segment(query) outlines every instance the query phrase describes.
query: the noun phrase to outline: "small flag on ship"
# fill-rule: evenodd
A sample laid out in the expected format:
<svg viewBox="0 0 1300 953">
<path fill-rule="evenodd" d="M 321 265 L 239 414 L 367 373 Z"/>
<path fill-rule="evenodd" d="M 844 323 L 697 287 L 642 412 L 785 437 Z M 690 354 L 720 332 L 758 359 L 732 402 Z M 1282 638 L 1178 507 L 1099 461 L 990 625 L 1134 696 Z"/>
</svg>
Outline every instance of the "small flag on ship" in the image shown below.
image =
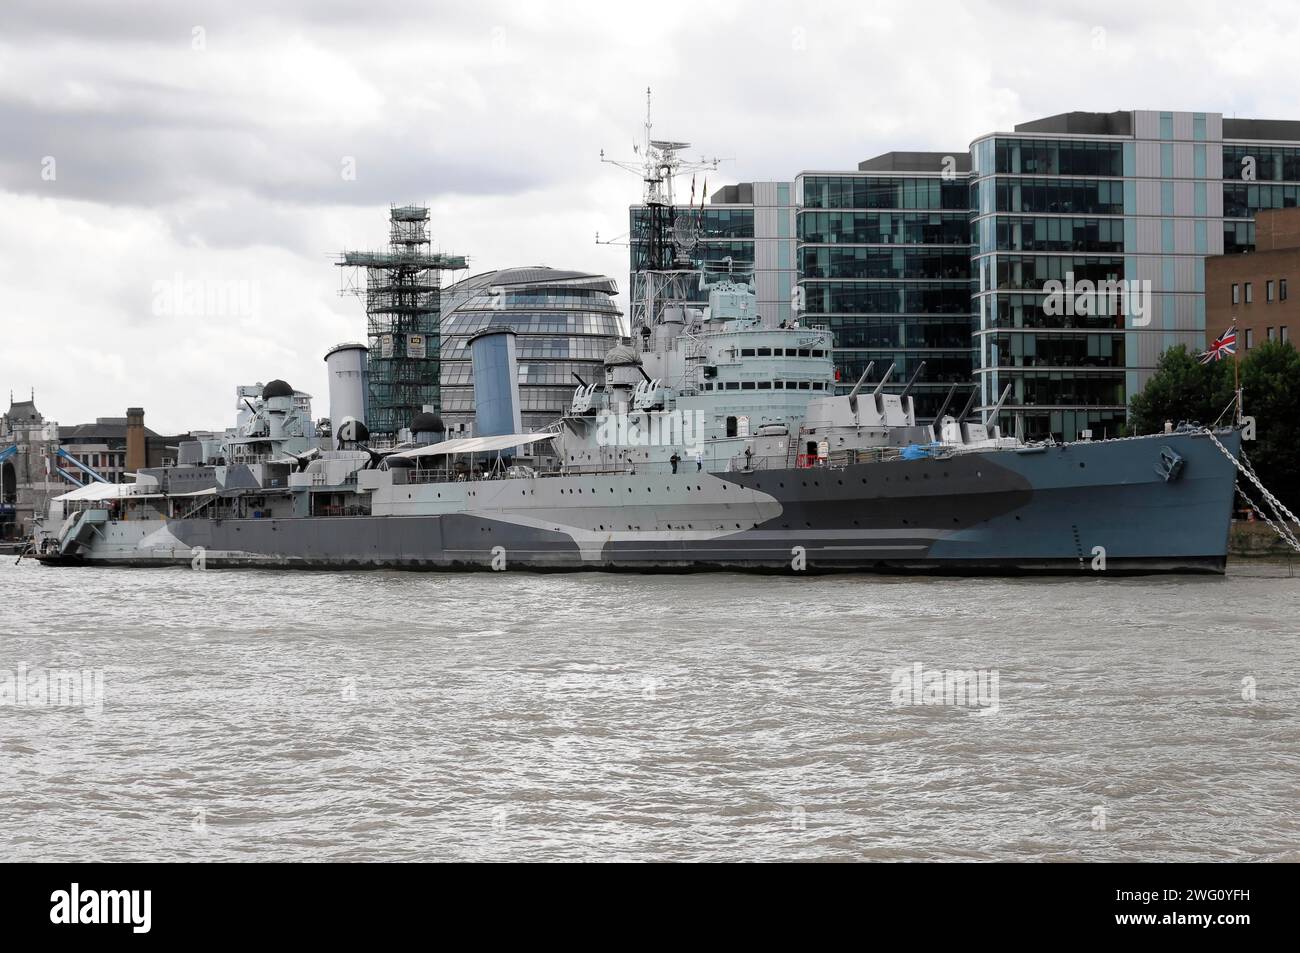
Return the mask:
<svg viewBox="0 0 1300 953">
<path fill-rule="evenodd" d="M 1216 339 L 1209 349 L 1200 355 L 1200 362 L 1205 365 L 1236 353 L 1236 329 L 1235 324 Z"/>
</svg>

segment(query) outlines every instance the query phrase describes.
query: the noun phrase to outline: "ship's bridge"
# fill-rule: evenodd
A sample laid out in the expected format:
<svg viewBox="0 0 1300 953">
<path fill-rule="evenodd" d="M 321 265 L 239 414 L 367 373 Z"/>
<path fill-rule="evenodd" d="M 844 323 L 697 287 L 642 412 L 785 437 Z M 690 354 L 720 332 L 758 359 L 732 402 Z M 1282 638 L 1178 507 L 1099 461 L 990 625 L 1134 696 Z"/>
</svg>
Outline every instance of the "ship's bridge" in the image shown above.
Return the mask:
<svg viewBox="0 0 1300 953">
<path fill-rule="evenodd" d="M 819 328 L 754 328 L 750 329 L 730 329 L 709 334 L 702 350 L 697 392 L 706 394 L 721 391 L 764 391 L 801 391 L 807 396 L 832 392 L 835 383 L 831 333 Z"/>
</svg>

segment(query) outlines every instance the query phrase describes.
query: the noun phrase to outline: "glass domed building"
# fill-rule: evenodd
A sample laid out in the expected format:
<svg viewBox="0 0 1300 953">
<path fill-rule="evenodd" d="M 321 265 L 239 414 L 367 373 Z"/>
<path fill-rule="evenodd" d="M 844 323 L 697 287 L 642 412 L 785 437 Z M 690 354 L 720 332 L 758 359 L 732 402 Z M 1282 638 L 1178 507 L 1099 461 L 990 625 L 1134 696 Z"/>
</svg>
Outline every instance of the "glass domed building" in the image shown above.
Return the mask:
<svg viewBox="0 0 1300 953">
<path fill-rule="evenodd" d="M 621 340 L 621 313 L 613 300 L 618 291 L 614 280 L 604 276 L 537 266 L 498 270 L 470 277 L 443 289 L 441 325 L 441 406 L 448 437 L 473 432 L 474 410 L 473 364 L 468 338 L 487 328 L 507 328 L 515 332 L 522 422 L 525 432 L 540 429 L 555 421 L 568 407 L 579 376 L 588 384 L 604 380 L 603 360 L 607 351 Z"/>
</svg>

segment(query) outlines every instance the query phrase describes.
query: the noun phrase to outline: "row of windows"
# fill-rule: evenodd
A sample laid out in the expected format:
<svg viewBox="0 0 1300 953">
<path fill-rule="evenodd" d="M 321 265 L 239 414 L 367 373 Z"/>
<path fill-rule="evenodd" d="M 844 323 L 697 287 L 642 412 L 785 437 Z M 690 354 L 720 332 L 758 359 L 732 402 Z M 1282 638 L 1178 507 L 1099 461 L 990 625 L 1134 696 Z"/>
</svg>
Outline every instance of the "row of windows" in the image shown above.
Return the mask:
<svg viewBox="0 0 1300 953">
<path fill-rule="evenodd" d="M 1040 256 L 1024 255 L 999 255 L 994 257 L 994 271 L 996 287 L 1000 289 L 1020 289 L 1041 287 L 1044 282 L 1054 279 L 1064 281 L 1068 273 L 1072 273 L 1076 284 L 1086 279 L 1093 282 L 1119 279 L 1123 277 L 1124 259 L 1117 257 Z"/>
<path fill-rule="evenodd" d="M 741 357 L 779 357 L 822 358 L 826 356 L 826 352 L 821 349 L 808 349 L 758 347 L 754 348 L 742 348 L 738 351 Z"/>
<path fill-rule="evenodd" d="M 698 244 L 690 256 L 691 263 L 697 268 L 706 263 L 715 264 L 723 262 L 727 258 L 731 258 L 738 270 L 745 271 L 747 266 L 752 267 L 754 256 L 754 243 L 750 241 L 708 240 Z M 630 248 L 630 259 L 633 272 L 649 267 L 649 248 L 647 243 L 634 240 Z"/>
<path fill-rule="evenodd" d="M 1265 280 L 1265 303 L 1271 303 L 1277 300 L 1285 301 L 1288 297 L 1287 279 Z M 1241 284 L 1235 283 L 1231 284 L 1231 303 L 1235 305 L 1243 303 L 1248 304 L 1253 304 L 1253 282 L 1245 282 Z"/>
<path fill-rule="evenodd" d="M 953 318 L 925 317 L 904 319 L 879 317 L 834 318 L 829 321 L 838 348 L 860 348 L 961 349 L 970 347 L 971 326 L 969 317 Z"/>
<path fill-rule="evenodd" d="M 448 295 L 443 302 L 443 314 L 448 317 L 452 311 L 510 311 L 535 309 L 558 310 L 604 308 L 616 307 L 608 291 L 596 289 L 583 289 L 510 291 L 505 288 L 494 289 L 490 287 L 478 291 L 467 298 L 462 295 Z"/>
<path fill-rule="evenodd" d="M 558 386 L 549 388 L 545 387 L 534 387 L 520 390 L 520 408 L 522 412 L 546 413 L 551 421 L 562 414 L 569 405 L 573 391 L 572 387 L 563 388 Z M 442 396 L 442 413 L 452 413 L 473 414 L 476 408 L 472 388 L 449 388 Z"/>
<path fill-rule="evenodd" d="M 990 328 L 1114 328 L 1123 326 L 1123 316 L 1101 314 L 1089 315 L 1047 315 L 1043 308 L 1044 296 L 1025 294 L 998 294 L 991 296 L 990 317 L 986 324 Z"/>
<path fill-rule="evenodd" d="M 1047 175 L 1082 175 L 1123 176 L 1123 146 L 1120 142 L 1021 139 L 1004 139 L 998 138 L 994 148 L 994 170 L 999 173 Z"/>
<path fill-rule="evenodd" d="M 557 360 L 572 359 L 590 361 L 600 361 L 617 342 L 617 338 L 612 336 L 592 336 L 581 338 L 542 338 L 522 337 L 516 338 L 516 355 L 519 360 Z M 471 349 L 466 338 L 459 337 L 452 339 L 444 339 L 442 350 L 444 360 L 468 364 L 472 359 Z"/>
<path fill-rule="evenodd" d="M 1123 406 L 1125 402 L 1124 370 L 1109 370 L 1057 371 L 1025 370 L 1001 375 L 1000 387 L 1009 381 L 1014 384 L 1009 401 L 1015 404 L 1073 406 Z"/>
<path fill-rule="evenodd" d="M 1079 335 L 1066 335 L 1046 333 L 991 334 L 983 339 L 985 366 L 1046 367 L 1125 367 L 1125 336 L 1097 334 Z"/>
<path fill-rule="evenodd" d="M 1279 341 L 1286 344 L 1290 340 L 1288 326 L 1281 326 L 1277 329 L 1269 325 L 1266 329 L 1267 341 Z M 1246 328 L 1244 331 L 1244 349 L 1248 350 L 1253 348 L 1255 344 L 1254 339 L 1254 328 Z"/>
<path fill-rule="evenodd" d="M 937 177 L 921 178 L 848 176 L 808 176 L 803 179 L 803 207 L 813 209 L 829 208 L 858 209 L 890 208 L 901 209 L 967 210 L 969 201 L 965 175 L 947 182 Z"/>
<path fill-rule="evenodd" d="M 827 385 L 821 381 L 746 381 L 706 382 L 702 385 L 702 389 L 707 392 L 715 391 L 756 390 L 802 390 L 823 391 L 827 389 Z"/>
<path fill-rule="evenodd" d="M 1252 164 L 1243 160 L 1253 159 L 1254 181 L 1281 181 L 1300 182 L 1300 148 L 1274 146 L 1231 144 L 1225 143 L 1223 147 L 1223 165 L 1222 174 L 1224 180 L 1242 180 Z"/>
<path fill-rule="evenodd" d="M 972 374 L 971 355 L 969 350 L 959 354 L 929 354 L 882 349 L 851 352 L 836 352 L 837 364 L 841 370 L 841 383 L 850 386 L 859 379 L 870 363 L 874 363 L 874 368 L 868 377 L 868 381 L 878 381 L 891 364 L 895 367 L 891 380 L 898 385 L 909 380 L 919 370 L 918 384 L 942 385 L 969 382 Z"/>
<path fill-rule="evenodd" d="M 804 294 L 804 311 L 811 314 L 911 314 L 924 315 L 947 314 L 969 314 L 971 310 L 970 283 L 964 280 L 947 284 L 884 282 L 841 283 L 820 281 L 801 283 Z"/>
<path fill-rule="evenodd" d="M 595 362 L 570 362 L 566 361 L 552 362 L 543 361 L 528 363 L 520 362 L 517 366 L 519 383 L 565 385 L 571 387 L 577 383 L 572 373 L 577 372 L 588 384 L 603 378 L 603 365 Z M 468 361 L 444 365 L 441 376 L 443 386 L 472 385 L 474 381 L 473 367 Z"/>
<path fill-rule="evenodd" d="M 754 237 L 754 209 L 707 207 L 702 211 L 697 207 L 675 210 L 675 218 L 671 221 L 665 216 L 660 218 L 660 241 L 671 244 L 674 224 L 684 218 L 686 227 L 697 229 L 700 237 L 725 239 Z M 648 242 L 651 225 L 651 214 L 647 207 L 635 207 L 630 210 L 630 228 L 633 241 Z"/>
<path fill-rule="evenodd" d="M 1000 178 L 973 183 L 970 205 L 984 215 L 996 211 L 1056 214 L 1119 215 L 1124 213 L 1124 182 L 1108 180 L 1096 181 L 1068 179 L 1004 179 Z"/>
<path fill-rule="evenodd" d="M 121 468 L 125 466 L 125 453 L 85 452 L 87 453 L 71 453 L 74 459 L 86 466 L 95 469 Z"/>
<path fill-rule="evenodd" d="M 1242 183 L 1225 183 L 1223 187 L 1223 213 L 1225 218 L 1251 218 L 1258 209 L 1292 208 L 1300 204 L 1300 185 L 1250 185 Z"/>
<path fill-rule="evenodd" d="M 897 279 L 925 279 L 968 280 L 970 275 L 970 257 L 968 248 L 907 247 L 892 249 L 853 247 L 804 246 L 800 248 L 801 274 L 809 278 Z"/>
<path fill-rule="evenodd" d="M 1016 432 L 1016 421 L 1018 417 L 1023 425 L 1023 436 L 1029 440 L 1043 439 L 1051 435 L 1067 441 L 1078 439 L 1082 431 L 1090 430 L 1096 440 L 1118 435 L 1126 422 L 1125 411 L 1105 411 L 1059 410 L 1047 412 L 1023 412 L 1015 410 L 1002 412 L 997 419 L 1004 435 Z"/>
<path fill-rule="evenodd" d="M 442 332 L 445 337 L 456 335 L 468 335 L 487 328 L 510 328 L 522 335 L 566 333 L 589 335 L 620 336 L 621 332 L 617 312 L 564 315 L 559 314 L 492 311 L 470 311 L 448 315 L 444 320 Z"/>
<path fill-rule="evenodd" d="M 908 244 L 963 245 L 970 243 L 969 213 L 853 212 L 852 211 L 804 213 L 800 215 L 798 221 L 800 240 L 812 243 Z"/>
<path fill-rule="evenodd" d="M 1255 244 L 1255 226 L 1253 222 L 1224 222 L 1224 254 L 1230 254 L 1253 251 Z"/>
<path fill-rule="evenodd" d="M 1069 218 L 1026 218 L 999 217 L 978 222 L 980 250 L 1115 252 L 1124 252 L 1124 223 L 1122 219 Z"/>
</svg>

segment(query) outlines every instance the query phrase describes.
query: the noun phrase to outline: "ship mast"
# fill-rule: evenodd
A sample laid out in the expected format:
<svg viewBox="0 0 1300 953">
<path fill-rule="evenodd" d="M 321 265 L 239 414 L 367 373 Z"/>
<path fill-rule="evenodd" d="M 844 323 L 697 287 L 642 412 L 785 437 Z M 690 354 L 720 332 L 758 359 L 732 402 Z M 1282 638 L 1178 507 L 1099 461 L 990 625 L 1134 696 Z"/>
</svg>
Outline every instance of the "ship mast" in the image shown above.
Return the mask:
<svg viewBox="0 0 1300 953">
<path fill-rule="evenodd" d="M 632 147 L 636 159 L 622 160 L 608 157 L 601 151 L 600 160 L 637 175 L 642 179 L 644 213 L 638 222 L 634 214 L 629 240 L 634 256 L 639 246 L 642 255 L 636 260 L 630 297 L 630 320 L 633 336 L 643 335 L 657 323 L 666 304 L 688 301 L 691 287 L 700 272 L 691 259 L 699 240 L 699 218 L 706 200 L 702 191 L 696 209 L 693 181 L 691 199 L 686 209 L 678 209 L 675 197 L 676 180 L 679 176 L 717 169 L 722 159 L 716 158 L 685 159 L 682 154 L 691 144 L 687 142 L 654 138 L 651 114 L 651 89 L 647 88 L 643 142 Z"/>
</svg>

